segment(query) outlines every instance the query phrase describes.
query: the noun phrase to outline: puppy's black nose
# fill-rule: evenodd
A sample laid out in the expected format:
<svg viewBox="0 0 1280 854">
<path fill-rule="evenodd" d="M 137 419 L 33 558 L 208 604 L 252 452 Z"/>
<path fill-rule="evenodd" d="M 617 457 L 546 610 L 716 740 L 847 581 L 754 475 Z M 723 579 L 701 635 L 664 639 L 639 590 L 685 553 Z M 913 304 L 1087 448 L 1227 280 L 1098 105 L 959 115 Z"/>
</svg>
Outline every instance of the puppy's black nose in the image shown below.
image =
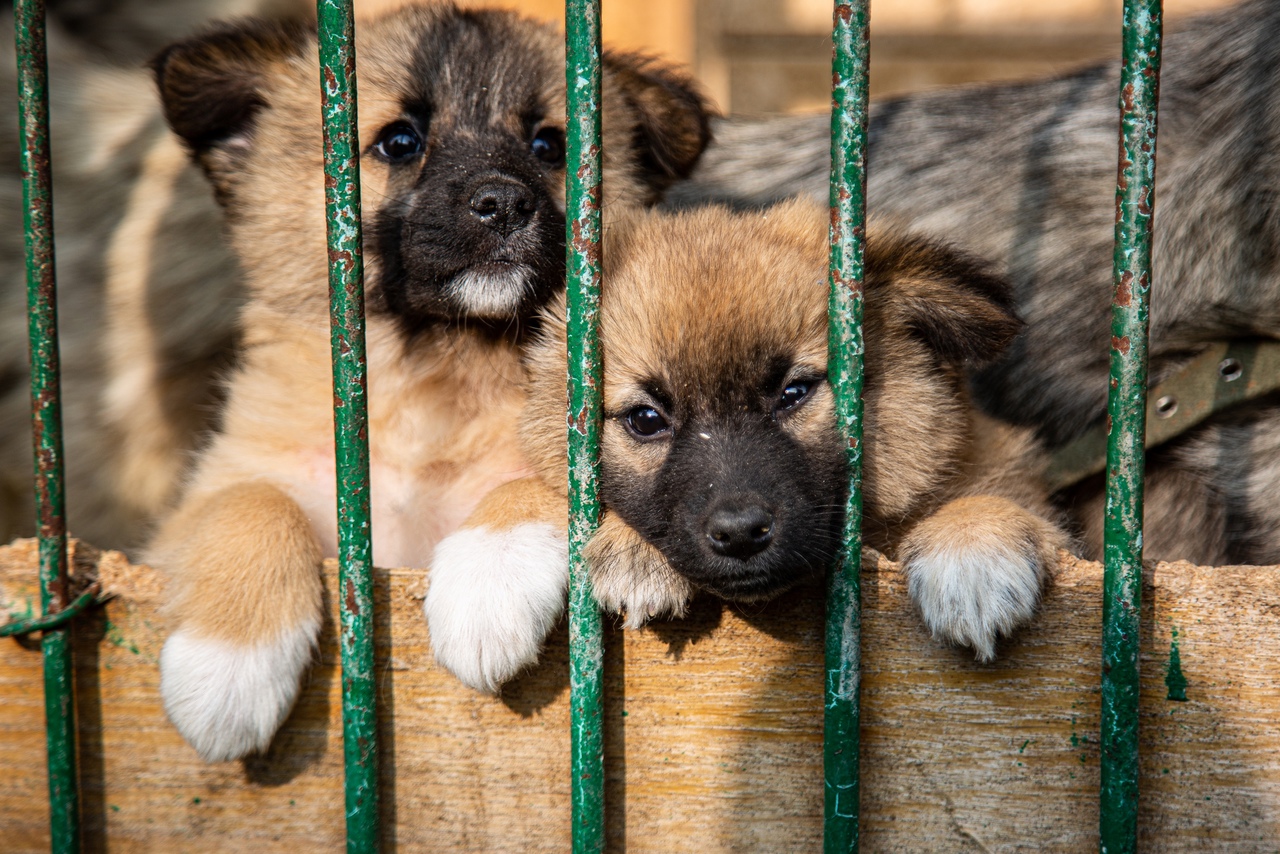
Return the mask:
<svg viewBox="0 0 1280 854">
<path fill-rule="evenodd" d="M 499 179 L 486 181 L 476 188 L 471 197 L 469 203 L 472 215 L 505 238 L 528 225 L 536 209 L 536 201 L 533 194 L 528 188 L 517 182 Z"/>
<path fill-rule="evenodd" d="M 774 518 L 766 508 L 757 504 L 723 504 L 712 510 L 703 526 L 711 548 L 719 554 L 744 560 L 765 550 L 773 539 Z"/>
</svg>

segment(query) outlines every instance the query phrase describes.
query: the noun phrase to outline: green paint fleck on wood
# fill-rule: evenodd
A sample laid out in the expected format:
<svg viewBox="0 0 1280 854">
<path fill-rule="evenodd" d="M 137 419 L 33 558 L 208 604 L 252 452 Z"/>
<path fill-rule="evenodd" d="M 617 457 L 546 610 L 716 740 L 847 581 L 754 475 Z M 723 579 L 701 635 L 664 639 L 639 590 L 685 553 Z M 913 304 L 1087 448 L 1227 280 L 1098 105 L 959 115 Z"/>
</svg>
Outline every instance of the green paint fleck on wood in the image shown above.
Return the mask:
<svg viewBox="0 0 1280 854">
<path fill-rule="evenodd" d="M 1186 694 L 1187 681 L 1181 669 L 1180 655 L 1178 639 L 1178 632 L 1175 626 L 1172 630 L 1172 636 L 1169 661 L 1165 682 L 1168 690 L 1167 699 L 1171 701 L 1187 702 L 1188 698 Z"/>
</svg>

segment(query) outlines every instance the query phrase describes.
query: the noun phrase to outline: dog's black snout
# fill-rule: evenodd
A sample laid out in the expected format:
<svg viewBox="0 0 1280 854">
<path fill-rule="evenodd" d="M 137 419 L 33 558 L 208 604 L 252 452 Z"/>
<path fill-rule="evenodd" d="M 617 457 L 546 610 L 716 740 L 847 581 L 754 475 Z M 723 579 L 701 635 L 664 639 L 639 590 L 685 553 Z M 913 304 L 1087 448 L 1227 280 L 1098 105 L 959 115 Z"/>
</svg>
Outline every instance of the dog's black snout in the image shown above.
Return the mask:
<svg viewBox="0 0 1280 854">
<path fill-rule="evenodd" d="M 520 183 L 508 180 L 491 180 L 483 183 L 472 193 L 469 203 L 472 214 L 487 226 L 505 237 L 527 226 L 536 210 L 536 200 L 531 190 Z"/>
<path fill-rule="evenodd" d="M 709 514 L 704 524 L 704 529 L 712 550 L 722 555 L 742 559 L 746 559 L 765 550 L 772 541 L 774 533 L 774 517 L 766 508 L 758 504 L 722 504 Z"/>
</svg>

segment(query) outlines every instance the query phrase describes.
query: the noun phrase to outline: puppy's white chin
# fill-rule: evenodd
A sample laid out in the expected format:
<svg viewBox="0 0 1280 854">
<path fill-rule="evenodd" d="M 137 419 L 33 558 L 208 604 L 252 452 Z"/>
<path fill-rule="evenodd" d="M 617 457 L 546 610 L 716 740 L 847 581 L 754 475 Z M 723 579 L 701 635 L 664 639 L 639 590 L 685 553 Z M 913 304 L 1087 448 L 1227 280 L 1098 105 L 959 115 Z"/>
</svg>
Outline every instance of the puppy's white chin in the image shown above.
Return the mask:
<svg viewBox="0 0 1280 854">
<path fill-rule="evenodd" d="M 536 661 L 544 640 L 565 609 L 568 582 L 567 543 L 563 532 L 545 523 L 525 523 L 503 531 L 483 527 L 464 529 L 444 539 L 436 546 L 424 608 L 436 659 L 469 687 L 495 693 L 502 684 Z"/>
<path fill-rule="evenodd" d="M 519 308 L 526 292 L 532 273 L 527 267 L 508 265 L 490 264 L 480 266 L 480 270 L 472 269 L 458 274 L 447 284 L 447 290 L 460 305 L 470 314 L 477 317 L 491 319 L 502 319 L 512 317 Z"/>
<path fill-rule="evenodd" d="M 227 761 L 265 750 L 297 699 L 302 673 L 310 662 L 320 626 L 317 619 L 281 633 L 274 641 L 247 646 L 199 636 L 180 628 L 166 640 L 160 656 L 161 692 L 167 715 L 184 737 L 207 762 Z"/>
</svg>

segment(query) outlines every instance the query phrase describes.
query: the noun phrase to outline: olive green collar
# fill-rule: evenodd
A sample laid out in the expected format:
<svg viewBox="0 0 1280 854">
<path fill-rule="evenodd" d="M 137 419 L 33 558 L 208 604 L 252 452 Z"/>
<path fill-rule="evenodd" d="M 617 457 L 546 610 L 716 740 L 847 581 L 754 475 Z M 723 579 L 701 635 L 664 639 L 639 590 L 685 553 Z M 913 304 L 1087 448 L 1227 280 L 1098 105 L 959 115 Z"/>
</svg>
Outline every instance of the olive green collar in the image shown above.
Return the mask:
<svg viewBox="0 0 1280 854">
<path fill-rule="evenodd" d="M 1150 450 L 1186 432 L 1216 413 L 1239 403 L 1259 397 L 1280 388 L 1280 341 L 1252 339 L 1213 344 L 1174 374 L 1148 390 L 1145 448 Z M 1095 425 L 1087 432 L 1053 452 L 1046 474 L 1047 485 L 1056 493 L 1106 469 L 1107 422 Z"/>
</svg>

